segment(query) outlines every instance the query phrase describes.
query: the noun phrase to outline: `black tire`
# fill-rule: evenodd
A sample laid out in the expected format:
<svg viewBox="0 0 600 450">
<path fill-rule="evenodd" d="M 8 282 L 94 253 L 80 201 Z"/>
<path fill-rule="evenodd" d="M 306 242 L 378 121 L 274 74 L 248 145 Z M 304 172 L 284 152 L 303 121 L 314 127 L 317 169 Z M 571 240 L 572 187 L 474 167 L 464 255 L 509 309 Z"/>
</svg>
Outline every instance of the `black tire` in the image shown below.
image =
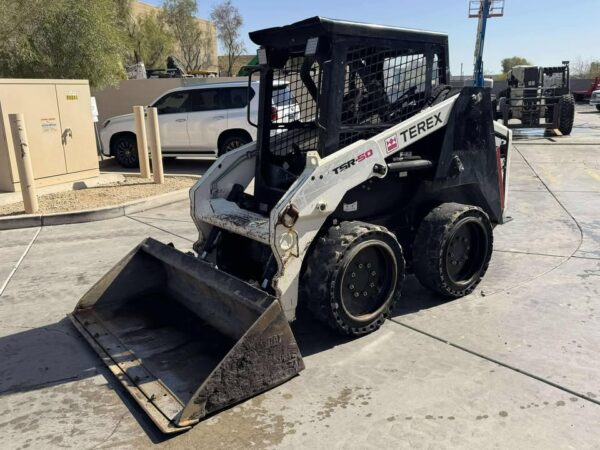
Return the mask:
<svg viewBox="0 0 600 450">
<path fill-rule="evenodd" d="M 454 203 L 444 203 L 431 211 L 423 220 L 418 229 L 413 246 L 413 269 L 416 276 L 423 285 L 433 291 L 448 297 L 457 298 L 471 293 L 479 283 L 487 270 L 493 249 L 493 232 L 489 218 L 485 212 L 478 207 Z"/>
<path fill-rule="evenodd" d="M 126 134 L 115 137 L 112 143 L 112 153 L 120 165 L 125 168 L 135 168 L 139 167 L 136 137 L 134 135 Z"/>
<path fill-rule="evenodd" d="M 361 222 L 343 222 L 338 226 L 331 227 L 326 234 L 318 239 L 307 258 L 307 263 L 301 279 L 301 299 L 316 318 L 340 334 L 357 336 L 369 333 L 378 329 L 389 315 L 399 297 L 404 274 L 405 265 L 402 249 L 395 236 L 383 227 Z"/>
<path fill-rule="evenodd" d="M 564 94 L 560 99 L 558 104 L 559 110 L 559 124 L 558 128 L 562 135 L 569 135 L 571 132 L 573 127 L 575 110 L 575 102 L 574 98 L 572 94 Z"/>
<path fill-rule="evenodd" d="M 247 136 L 243 134 L 233 134 L 228 136 L 221 141 L 218 151 L 218 155 L 220 156 L 241 146 L 251 142 L 251 139 Z"/>
<path fill-rule="evenodd" d="M 600 111 L 600 104 L 597 104 L 596 107 L 597 110 Z"/>
</svg>

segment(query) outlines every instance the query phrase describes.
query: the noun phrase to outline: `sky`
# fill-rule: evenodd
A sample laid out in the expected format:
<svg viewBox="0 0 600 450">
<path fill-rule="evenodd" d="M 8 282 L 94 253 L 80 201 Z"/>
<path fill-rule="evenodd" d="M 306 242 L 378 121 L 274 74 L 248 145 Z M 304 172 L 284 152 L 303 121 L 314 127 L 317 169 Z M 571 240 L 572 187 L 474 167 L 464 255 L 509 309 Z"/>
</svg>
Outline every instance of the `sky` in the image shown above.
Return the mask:
<svg viewBox="0 0 600 450">
<path fill-rule="evenodd" d="M 232 0 L 244 19 L 242 31 L 248 53 L 255 53 L 256 47 L 247 37 L 249 31 L 292 23 L 316 15 L 327 17 L 443 32 L 449 35 L 451 73 L 460 76 L 462 62 L 464 75 L 472 73 L 477 19 L 467 18 L 468 0 L 262 0 Z M 560 65 L 562 60 L 585 60 L 600 59 L 600 47 L 594 42 L 593 37 L 600 22 L 597 12 L 600 8 L 600 0 L 505 0 L 505 17 L 489 18 L 484 49 L 484 66 L 486 73 L 500 73 L 500 60 L 506 57 L 523 56 L 535 65 L 546 66 Z M 199 1 L 198 17 L 209 18 L 211 8 L 219 0 Z M 146 3 L 160 5 L 162 0 L 142 0 Z"/>
</svg>

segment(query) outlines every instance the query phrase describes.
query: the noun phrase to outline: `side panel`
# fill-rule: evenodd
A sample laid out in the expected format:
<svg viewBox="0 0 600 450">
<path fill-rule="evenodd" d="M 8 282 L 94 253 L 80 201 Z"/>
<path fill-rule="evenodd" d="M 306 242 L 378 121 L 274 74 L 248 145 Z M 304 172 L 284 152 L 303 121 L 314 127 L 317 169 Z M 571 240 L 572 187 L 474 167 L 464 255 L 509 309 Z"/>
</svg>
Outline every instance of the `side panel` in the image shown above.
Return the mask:
<svg viewBox="0 0 600 450">
<path fill-rule="evenodd" d="M 88 170 L 98 169 L 98 159 L 95 145 L 96 141 L 94 131 L 90 105 L 90 91 L 88 85 L 56 85 L 56 94 L 60 113 L 61 137 L 65 155 L 66 166 L 68 172 L 78 172 Z"/>
</svg>

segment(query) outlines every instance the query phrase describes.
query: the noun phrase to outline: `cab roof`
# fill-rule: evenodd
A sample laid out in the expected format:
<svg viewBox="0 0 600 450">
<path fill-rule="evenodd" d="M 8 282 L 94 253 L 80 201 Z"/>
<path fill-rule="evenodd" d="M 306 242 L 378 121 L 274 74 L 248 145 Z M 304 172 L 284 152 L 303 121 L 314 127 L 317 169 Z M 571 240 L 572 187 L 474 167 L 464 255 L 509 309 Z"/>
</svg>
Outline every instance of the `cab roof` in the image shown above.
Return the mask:
<svg viewBox="0 0 600 450">
<path fill-rule="evenodd" d="M 301 42 L 311 37 L 334 36 L 383 39 L 437 44 L 448 46 L 448 35 L 443 33 L 375 24 L 333 19 L 316 16 L 289 25 L 264 29 L 249 33 L 250 39 L 258 45 L 270 47 L 275 46 L 280 47 L 282 43 L 292 44 Z"/>
</svg>

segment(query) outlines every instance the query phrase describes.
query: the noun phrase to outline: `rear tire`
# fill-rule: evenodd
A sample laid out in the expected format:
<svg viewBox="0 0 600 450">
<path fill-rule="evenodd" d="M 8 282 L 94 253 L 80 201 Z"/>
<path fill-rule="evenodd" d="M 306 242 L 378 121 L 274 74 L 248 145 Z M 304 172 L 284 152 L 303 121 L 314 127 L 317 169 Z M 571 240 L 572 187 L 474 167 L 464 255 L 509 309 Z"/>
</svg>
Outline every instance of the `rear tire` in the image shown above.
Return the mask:
<svg viewBox="0 0 600 450">
<path fill-rule="evenodd" d="M 343 222 L 338 226 L 331 227 L 325 235 L 319 238 L 307 259 L 306 267 L 301 279 L 301 293 L 303 301 L 316 318 L 340 334 L 357 336 L 366 334 L 377 330 L 389 315 L 400 295 L 400 290 L 404 275 L 405 264 L 401 247 L 395 236 L 384 227 L 360 222 Z"/>
<path fill-rule="evenodd" d="M 486 213 L 477 207 L 455 203 L 444 203 L 431 211 L 423 220 L 418 229 L 413 248 L 413 267 L 415 275 L 423 285 L 433 291 L 448 297 L 455 298 L 464 296 L 472 292 L 479 283 L 487 270 L 493 249 L 493 233 L 490 221 Z"/>
<path fill-rule="evenodd" d="M 223 139 L 219 146 L 218 155 L 220 156 L 244 145 L 252 141 L 248 137 L 242 134 L 233 134 Z"/>
<path fill-rule="evenodd" d="M 127 134 L 125 135 L 117 136 L 112 143 L 112 152 L 119 164 L 125 168 L 135 168 L 139 167 L 136 136 Z"/>
<path fill-rule="evenodd" d="M 559 124 L 558 128 L 562 135 L 569 135 L 571 132 L 573 127 L 575 110 L 575 102 L 574 98 L 572 94 L 564 94 L 560 99 L 558 104 L 559 110 Z"/>
</svg>

